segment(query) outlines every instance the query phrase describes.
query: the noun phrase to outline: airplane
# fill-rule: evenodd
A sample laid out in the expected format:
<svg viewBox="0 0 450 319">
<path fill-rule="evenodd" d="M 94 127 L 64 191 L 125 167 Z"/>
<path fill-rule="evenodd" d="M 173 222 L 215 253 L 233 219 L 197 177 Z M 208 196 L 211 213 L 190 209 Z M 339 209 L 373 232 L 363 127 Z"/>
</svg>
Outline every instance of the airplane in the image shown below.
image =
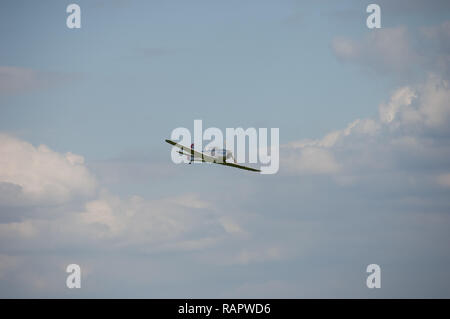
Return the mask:
<svg viewBox="0 0 450 319">
<path fill-rule="evenodd" d="M 194 150 L 194 144 L 191 144 L 191 147 L 187 147 L 168 139 L 164 140 L 170 144 L 180 149 L 177 153 L 190 157 L 189 165 L 194 161 L 198 161 L 212 163 L 223 165 L 256 172 L 262 172 L 258 169 L 256 169 L 237 164 L 235 160 L 231 151 L 214 147 L 208 150 L 204 150 L 200 152 Z M 231 159 L 235 162 L 227 162 L 228 159 Z"/>
</svg>

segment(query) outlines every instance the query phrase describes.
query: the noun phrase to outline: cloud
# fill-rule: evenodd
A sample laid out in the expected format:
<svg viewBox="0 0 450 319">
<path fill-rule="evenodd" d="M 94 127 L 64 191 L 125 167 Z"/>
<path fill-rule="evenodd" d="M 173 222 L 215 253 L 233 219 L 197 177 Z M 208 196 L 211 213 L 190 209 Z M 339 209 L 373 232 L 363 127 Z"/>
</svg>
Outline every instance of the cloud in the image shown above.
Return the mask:
<svg viewBox="0 0 450 319">
<path fill-rule="evenodd" d="M 448 82 L 436 75 L 430 75 L 425 82 L 417 85 L 401 87 L 393 92 L 388 102 L 384 102 L 379 105 L 379 118 L 358 119 L 350 123 L 345 129 L 332 132 L 321 139 L 295 141 L 282 146 L 282 168 L 285 173 L 293 175 L 323 174 L 333 176 L 337 182 L 343 185 L 356 183 L 364 181 L 368 185 L 372 184 L 384 174 L 390 174 L 391 178 L 405 173 L 418 179 L 424 179 L 430 183 L 436 180 L 436 175 L 447 173 L 450 153 L 450 88 Z M 443 174 L 434 185 L 446 185 L 446 179 Z"/>
<path fill-rule="evenodd" d="M 444 21 L 441 25 L 422 27 L 413 30 L 409 30 L 404 26 L 389 28 L 374 29 L 369 31 L 360 39 L 354 39 L 340 36 L 336 37 L 332 40 L 332 49 L 337 58 L 343 62 L 356 64 L 368 70 L 386 73 L 394 73 L 398 75 L 409 76 L 416 74 L 431 72 L 445 79 L 450 79 L 450 21 Z"/>
<path fill-rule="evenodd" d="M 448 1 L 444 0 L 431 0 L 427 2 L 420 0 L 398 0 L 394 1 L 386 0 L 379 0 L 377 3 L 381 6 L 382 10 L 387 13 L 392 13 L 396 16 L 403 15 L 409 16 L 412 14 L 418 14 L 421 16 L 428 14 L 432 14 L 437 12 L 441 13 L 446 12 L 450 12 L 450 5 Z"/>
<path fill-rule="evenodd" d="M 403 87 L 396 90 L 391 97 L 387 104 L 382 103 L 379 108 L 380 120 L 384 123 L 397 128 L 401 127 L 407 130 L 438 131 L 447 131 L 448 125 L 450 121 L 450 93 L 449 82 L 434 74 L 430 74 L 425 82 L 415 88 L 409 87 Z"/>
<path fill-rule="evenodd" d="M 67 211 L 49 216 L 37 215 L 25 219 L 19 222 L 0 223 L 0 236 L 3 242 L 8 241 L 9 249 L 21 250 L 25 248 L 43 251 L 50 251 L 72 247 L 80 249 L 110 251 L 119 251 L 124 250 L 145 253 L 151 253 L 167 251 L 185 251 L 202 249 L 215 244 L 226 237 L 242 230 L 238 225 L 226 222 L 226 230 L 223 225 L 225 218 L 217 215 L 209 207 L 208 203 L 190 195 L 186 203 L 186 196 L 181 196 L 152 200 L 147 200 L 138 196 L 131 196 L 127 198 L 122 198 L 110 194 L 106 191 L 102 191 L 99 198 L 85 202 L 83 210 L 77 211 Z"/>
<path fill-rule="evenodd" d="M 212 238 L 216 238 L 225 234 L 218 217 L 211 212 L 210 204 L 206 201 L 201 200 L 192 194 L 154 200 L 147 200 L 135 195 L 125 199 L 103 192 L 100 198 L 86 203 L 85 210 L 78 214 L 74 215 L 73 225 L 78 225 L 78 229 L 86 229 L 88 237 L 108 240 L 112 239 L 115 247 L 129 247 L 148 252 L 154 251 L 180 249 L 196 249 L 194 242 L 202 241 L 206 243 Z"/>
<path fill-rule="evenodd" d="M 412 65 L 418 62 L 420 58 L 418 54 L 413 50 L 410 38 L 406 27 L 401 27 L 374 29 L 368 33 L 361 41 L 357 41 L 344 37 L 335 37 L 332 42 L 332 47 L 335 54 L 339 59 L 345 62 L 353 62 L 363 66 L 386 72 L 387 71 L 405 72 L 410 70 Z"/>
<path fill-rule="evenodd" d="M 388 24 L 401 18 L 407 17 L 406 18 L 430 16 L 436 15 L 436 12 L 445 16 L 445 13 L 450 13 L 450 3 L 446 0 L 431 0 L 427 1 L 419 0 L 379 0 L 375 2 L 362 2 L 358 0 L 350 0 L 346 6 L 338 6 L 337 8 L 326 11 L 324 10 L 328 16 L 346 22 L 352 19 L 360 23 L 365 23 L 361 19 L 361 13 L 365 11 L 366 7 L 371 3 L 377 3 L 381 8 L 381 19 L 383 27 Z M 334 1 L 327 1 L 329 2 L 334 4 Z M 327 7 L 333 8 L 331 5 Z"/>
<path fill-rule="evenodd" d="M 224 216 L 219 219 L 219 220 L 221 224 L 227 233 L 236 234 L 245 234 L 245 232 L 233 219 L 228 216 Z"/>
<path fill-rule="evenodd" d="M 242 250 L 230 258 L 226 261 L 222 261 L 226 264 L 228 263 L 235 264 L 241 264 L 245 265 L 254 262 L 262 262 L 269 261 L 278 260 L 282 259 L 283 255 L 282 248 L 274 246 L 270 247 L 265 247 L 262 249 L 249 250 L 245 249 Z"/>
<path fill-rule="evenodd" d="M 298 152 L 288 152 L 289 148 L 288 147 L 282 159 L 282 164 L 285 168 L 294 173 L 305 174 L 331 174 L 339 171 L 339 166 L 330 152 L 323 148 L 305 146 L 307 147 L 300 147 Z"/>
<path fill-rule="evenodd" d="M 10 66 L 0 66 L 0 94 L 17 94 L 42 89 L 43 89 L 60 84 L 74 79 L 74 75 L 52 72 L 44 72 L 29 68 Z"/>
<path fill-rule="evenodd" d="M 385 104 L 381 104 L 379 108 L 379 113 L 381 122 L 385 123 L 389 123 L 394 120 L 396 115 L 402 107 L 407 107 L 411 105 L 412 101 L 416 96 L 412 89 L 408 87 L 404 87 L 397 90 L 390 99 L 389 103 Z"/>
<path fill-rule="evenodd" d="M 4 238 L 25 238 L 25 239 L 34 237 L 37 234 L 35 226 L 30 220 L 28 220 L 21 222 L 14 222 L 10 223 L 0 224 L 0 236 Z"/>
<path fill-rule="evenodd" d="M 223 215 L 207 200 L 201 199 L 196 193 L 185 193 L 157 199 L 148 199 L 134 195 L 126 197 L 115 196 L 106 189 L 98 187 L 98 183 L 86 166 L 82 156 L 70 152 L 63 154 L 53 151 L 44 145 L 34 146 L 27 142 L 6 134 L 0 134 L 0 206 L 1 210 L 0 236 L 3 242 L 8 242 L 7 250 L 14 249 L 18 250 L 35 248 L 41 250 L 55 250 L 66 246 L 93 249 L 100 249 L 115 250 L 127 249 L 148 253 L 163 251 L 186 251 L 204 249 L 230 237 L 245 236 L 246 232 L 232 217 Z M 21 214 L 20 218 L 7 218 L 5 214 L 14 207 L 27 212 Z"/>
<path fill-rule="evenodd" d="M 195 193 L 188 193 L 152 200 L 146 199 L 135 195 L 123 198 L 113 195 L 106 189 L 99 189 L 97 181 L 85 166 L 83 157 L 70 152 L 63 154 L 53 151 L 44 145 L 34 146 L 29 143 L 6 134 L 0 134 L 0 204 L 3 223 L 0 223 L 0 236 L 3 242 L 8 242 L 8 249 L 19 250 L 34 247 L 40 250 L 55 250 L 66 246 L 87 247 L 91 249 L 106 249 L 102 246 L 107 244 L 108 250 L 129 249 L 142 252 L 177 251 L 204 249 L 229 236 L 246 233 L 231 217 L 218 214 L 210 202 L 201 199 Z M 14 206 L 30 211 L 19 218 L 5 221 L 4 214 Z M 48 206 L 44 211 L 38 208 Z M 96 245 L 88 244 L 95 241 Z"/>
<path fill-rule="evenodd" d="M 70 153 L 63 154 L 50 150 L 47 146 L 41 145 L 36 147 L 27 142 L 2 133 L 0 141 L 3 190 L 21 192 L 21 197 L 9 197 L 8 205 L 25 206 L 32 212 L 15 221 L 0 220 L 0 260 L 4 265 L 0 267 L 0 277 L 3 286 L 11 286 L 14 290 L 0 291 L 1 295 L 56 295 L 61 294 L 61 285 L 53 272 L 65 274 L 62 265 L 75 262 L 82 264 L 82 269 L 95 273 L 94 280 L 98 280 L 100 264 L 112 256 L 128 255 L 133 268 L 137 258 L 145 258 L 146 262 L 160 262 L 160 273 L 167 279 L 167 258 L 173 258 L 189 260 L 191 254 L 208 267 L 229 266 L 249 266 L 284 260 L 288 255 L 281 239 L 276 243 L 255 238 L 253 232 L 248 230 L 246 226 L 257 224 L 259 219 L 256 214 L 242 213 L 238 210 L 226 208 L 228 199 L 222 199 L 223 205 L 213 199 L 191 192 L 150 199 L 135 195 L 127 196 L 118 196 L 99 186 L 86 167 L 81 156 Z M 123 280 L 129 281 L 134 274 L 117 267 L 111 275 L 116 276 L 118 270 Z M 90 262 L 84 260 L 91 255 L 102 256 Z M 82 189 L 91 187 L 91 191 L 79 196 Z M 156 278 L 154 265 L 151 266 L 152 277 Z M 32 272 L 36 267 L 40 268 L 39 276 Z M 11 208 L 6 207 L 0 213 L 4 214 Z M 230 196 L 236 200 L 236 196 L 230 190 Z M 75 201 L 75 205 L 69 205 L 68 201 Z M 55 269 L 55 264 L 62 269 Z M 35 255 L 29 252 L 40 252 Z"/>
<path fill-rule="evenodd" d="M 2 254 L 0 254 L 0 279 L 4 278 L 16 267 L 19 262 L 19 258 L 15 256 L 11 256 Z"/>
<path fill-rule="evenodd" d="M 69 152 L 62 154 L 53 151 L 43 144 L 36 147 L 29 143 L 5 134 L 0 134 L 0 204 L 18 206 L 37 204 L 61 204 L 77 197 L 84 197 L 93 195 L 97 189 L 96 181 L 84 165 L 84 157 Z"/>
<path fill-rule="evenodd" d="M 450 21 L 445 21 L 440 25 L 421 27 L 420 29 L 421 35 L 425 37 L 429 42 L 428 44 L 433 46 L 432 50 L 433 49 L 440 53 L 444 53 L 448 54 L 450 49 L 450 45 L 448 40 L 450 39 Z"/>
<path fill-rule="evenodd" d="M 419 106 L 417 110 L 415 110 L 418 114 L 413 113 L 408 115 L 412 117 L 413 123 L 422 118 L 426 127 L 444 128 L 444 129 L 448 128 L 448 124 L 450 119 L 450 93 L 449 82 L 436 76 L 430 76 L 429 80 L 420 88 L 421 92 L 421 97 Z"/>
<path fill-rule="evenodd" d="M 413 183 L 415 178 L 420 191 L 428 188 L 428 180 L 422 179 L 419 170 L 408 168 L 405 162 L 395 163 L 394 149 L 410 159 L 425 152 L 424 162 L 430 162 L 429 152 L 440 158 L 436 146 L 427 144 L 424 132 L 402 122 L 402 114 L 410 108 L 420 109 L 425 85 L 407 87 L 415 94 L 410 103 L 397 108 L 393 120 L 386 123 L 378 119 L 362 119 L 353 121 L 344 129 L 332 132 L 321 139 L 297 141 L 283 146 L 283 152 L 287 151 L 300 157 L 305 149 L 321 150 L 331 155 L 339 170 L 326 170 L 304 165 L 269 179 L 255 179 L 248 175 L 236 174 L 229 178 L 218 171 L 202 170 L 209 172 L 203 176 L 198 169 L 189 185 L 208 185 L 186 193 L 180 192 L 185 186 L 173 187 L 188 176 L 177 174 L 166 181 L 172 191 L 159 198 L 145 198 L 141 196 L 118 196 L 103 188 L 92 198 L 79 199 L 79 205 L 52 207 L 56 213 L 45 215 L 38 211 L 19 221 L 0 223 L 0 277 L 3 289 L 0 294 L 4 296 L 57 297 L 75 293 L 64 288 L 65 277 L 64 264 L 79 263 L 83 271 L 83 287 L 78 296 L 196 297 L 231 295 L 252 296 L 259 288 L 261 296 L 365 297 L 367 292 L 352 289 L 361 285 L 361 274 L 372 260 L 397 264 L 403 260 L 427 260 L 428 266 L 448 255 L 445 244 L 449 220 L 445 213 L 446 203 L 434 197 L 424 204 L 423 199 L 406 189 L 404 183 Z M 429 296 L 435 288 L 429 283 L 425 289 L 400 290 L 395 294 L 387 286 L 382 296 L 410 296 Z M 372 201 L 366 198 L 377 192 L 360 192 L 369 184 L 377 191 L 387 189 L 393 193 L 394 201 L 383 197 Z M 391 186 L 392 176 L 399 177 L 405 200 Z M 314 174 L 332 175 L 338 183 L 320 183 Z M 437 173 L 432 162 L 434 176 L 431 181 L 439 187 L 436 176 L 448 173 L 448 163 Z M 396 99 L 403 94 L 394 91 L 387 103 L 408 100 Z M 395 210 L 401 205 L 409 205 L 420 211 Z M 67 161 L 81 164 L 81 158 L 70 155 Z M 219 183 L 211 183 L 211 173 L 221 177 Z M 323 155 L 311 151 L 309 162 Z M 210 286 L 211 275 L 221 284 Z M 309 174 L 308 179 L 290 177 Z M 346 184 L 342 191 L 340 182 L 347 178 Z M 440 275 L 438 269 L 432 272 L 437 279 Z M 354 182 L 363 187 L 350 188 Z M 441 293 L 448 296 L 448 290 L 442 289 Z M 396 176 L 398 170 L 408 172 Z M 402 134 L 408 126 L 408 134 Z M 289 180 L 295 180 L 294 188 Z"/>
</svg>

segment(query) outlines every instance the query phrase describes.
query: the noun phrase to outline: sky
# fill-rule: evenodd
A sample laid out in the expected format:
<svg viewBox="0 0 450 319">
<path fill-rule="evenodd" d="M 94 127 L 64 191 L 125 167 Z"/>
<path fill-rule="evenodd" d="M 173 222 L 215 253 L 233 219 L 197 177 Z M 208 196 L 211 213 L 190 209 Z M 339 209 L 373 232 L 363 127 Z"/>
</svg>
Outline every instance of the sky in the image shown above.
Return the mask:
<svg viewBox="0 0 450 319">
<path fill-rule="evenodd" d="M 68 29 L 66 23 L 68 1 L 3 1 L 0 5 L 0 259 L 0 298 L 450 298 L 450 27 L 450 1 L 395 0 L 391 1 L 187 1 L 77 0 L 81 10 L 81 29 Z M 204 128 L 280 128 L 280 169 L 276 175 L 262 175 L 218 165 L 176 165 L 171 161 L 169 145 L 164 142 L 176 127 L 192 129 L 194 120 L 202 119 Z M 66 266 L 75 262 L 82 270 L 81 289 L 66 288 Z M 381 269 L 381 289 L 366 288 L 366 266 L 377 263 Z M 381 8 L 381 29 L 368 29 L 366 6 L 376 2 Z"/>
</svg>

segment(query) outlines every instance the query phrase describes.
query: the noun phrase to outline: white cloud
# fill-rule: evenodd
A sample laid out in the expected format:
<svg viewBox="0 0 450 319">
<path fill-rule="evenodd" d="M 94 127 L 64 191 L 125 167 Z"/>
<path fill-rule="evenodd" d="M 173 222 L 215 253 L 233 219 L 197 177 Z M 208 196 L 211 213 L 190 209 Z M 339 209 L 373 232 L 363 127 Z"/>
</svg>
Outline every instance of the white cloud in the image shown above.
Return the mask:
<svg viewBox="0 0 450 319">
<path fill-rule="evenodd" d="M 388 103 L 381 103 L 379 107 L 379 119 L 358 119 L 352 122 L 344 129 L 331 132 L 321 139 L 295 141 L 282 146 L 282 168 L 290 174 L 325 174 L 332 175 L 340 185 L 346 185 L 358 182 L 358 175 L 373 174 L 390 171 L 395 174 L 406 169 L 405 163 L 411 166 L 410 174 L 415 175 L 425 173 L 416 167 L 439 169 L 443 159 L 450 151 L 446 138 L 429 138 L 436 135 L 444 137 L 450 135 L 450 88 L 447 81 L 436 75 L 430 75 L 424 83 L 419 85 L 401 87 L 393 92 Z M 435 173 L 430 171 L 430 178 Z"/>
<path fill-rule="evenodd" d="M 335 37 L 332 42 L 332 46 L 334 53 L 340 61 L 354 63 L 371 70 L 386 72 L 393 72 L 408 77 L 417 74 L 423 74 L 427 72 L 432 72 L 446 79 L 450 79 L 450 21 L 444 21 L 441 25 L 423 27 L 416 29 L 410 30 L 403 26 L 391 28 L 385 28 L 370 30 L 360 39 L 353 39 L 345 37 Z"/>
<path fill-rule="evenodd" d="M 396 90 L 391 97 L 389 104 L 382 103 L 379 108 L 380 119 L 382 123 L 387 123 L 394 127 L 402 127 L 406 129 L 415 130 L 419 127 L 428 130 L 447 130 L 447 125 L 450 121 L 450 90 L 448 81 L 434 74 L 430 74 L 425 83 L 414 88 L 408 87 L 403 87 Z"/>
<path fill-rule="evenodd" d="M 31 213 L 0 224 L 0 238 L 12 247 L 35 247 L 41 250 L 50 250 L 69 245 L 97 249 L 106 246 L 108 250 L 127 248 L 143 252 L 191 250 L 203 249 L 217 243 L 225 238 L 247 234 L 232 217 L 218 214 L 214 206 L 194 193 L 188 193 L 151 200 L 136 196 L 122 197 L 112 195 L 107 189 L 97 190 L 97 183 L 84 164 L 84 157 L 72 153 L 60 154 L 43 145 L 36 147 L 27 142 L 5 134 L 0 134 L 0 204 L 10 206 L 25 206 L 20 209 L 33 209 Z M 43 212 L 34 208 L 56 204 Z"/>
<path fill-rule="evenodd" d="M 339 171 L 339 166 L 335 160 L 333 155 L 327 150 L 323 148 L 307 146 L 292 152 L 285 152 L 281 163 L 284 169 L 287 169 L 289 172 L 299 174 L 331 174 Z"/>
<path fill-rule="evenodd" d="M 395 91 L 390 100 L 388 104 L 382 103 L 379 108 L 379 114 L 381 122 L 385 123 L 389 123 L 393 121 L 397 113 L 403 107 L 411 105 L 412 101 L 416 96 L 414 91 L 408 87 L 404 87 Z"/>
<path fill-rule="evenodd" d="M 344 173 L 342 163 L 336 157 L 334 150 L 341 148 L 344 141 L 349 138 L 355 138 L 356 135 L 364 138 L 376 136 L 380 129 L 380 123 L 372 119 L 358 119 L 348 124 L 345 129 L 331 132 L 321 139 L 315 140 L 304 140 L 291 142 L 282 146 L 282 152 L 281 161 L 283 169 L 291 174 L 307 175 L 310 174 L 315 175 L 319 174 L 334 175 L 336 178 L 338 174 Z M 341 181 L 345 180 L 340 177 Z M 350 180 L 350 177 L 345 179 Z"/>
<path fill-rule="evenodd" d="M 60 154 L 43 145 L 36 147 L 29 143 L 5 134 L 0 134 L 0 187 L 4 196 L 0 196 L 0 201 L 4 204 L 21 206 L 36 203 L 46 204 L 63 203 L 76 197 L 93 195 L 96 189 L 96 181 L 84 165 L 83 157 L 72 153 Z"/>
<path fill-rule="evenodd" d="M 408 33 L 406 27 L 397 27 L 395 28 L 384 28 L 371 30 L 361 41 L 357 41 L 344 37 L 337 37 L 333 39 L 332 46 L 334 52 L 337 57 L 343 61 L 353 62 L 379 70 L 386 71 L 408 71 L 411 65 L 419 61 L 420 57 L 411 46 L 411 41 Z"/>
<path fill-rule="evenodd" d="M 430 76 L 429 80 L 425 84 L 422 88 L 421 99 L 418 111 L 424 119 L 425 125 L 432 127 L 442 127 L 448 125 L 450 118 L 450 90 L 448 81 L 441 79 L 436 76 Z"/>
<path fill-rule="evenodd" d="M 236 234 L 244 234 L 245 232 L 243 230 L 231 217 L 227 216 L 222 216 L 219 220 L 221 224 L 227 233 Z"/>
<path fill-rule="evenodd" d="M 0 223 L 0 240 L 8 243 L 9 249 L 14 248 L 26 247 L 30 250 L 34 247 L 42 251 L 50 251 L 72 246 L 93 250 L 113 250 L 127 249 L 147 253 L 163 251 L 178 251 L 203 249 L 216 244 L 223 239 L 230 238 L 240 233 L 246 233 L 231 218 L 218 215 L 211 206 L 209 202 L 199 199 L 197 195 L 191 194 L 150 200 L 137 196 L 122 198 L 112 195 L 104 189 L 97 199 L 85 202 L 83 209 L 79 211 L 72 211 L 59 206 L 60 214 L 47 216 L 35 215 L 18 222 Z"/>
<path fill-rule="evenodd" d="M 208 219 L 208 203 L 191 194 L 155 200 L 146 200 L 136 195 L 123 200 L 104 191 L 98 199 L 86 203 L 84 211 L 76 215 L 79 228 L 89 226 L 90 236 L 101 238 L 114 238 L 122 240 L 118 245 L 134 245 L 162 243 L 184 240 L 183 235 L 187 235 L 195 229 L 199 229 L 198 238 L 206 237 L 208 233 L 203 227 L 207 228 L 209 223 L 215 224 L 218 229 L 220 224 L 217 218 Z M 153 248 L 149 246 L 149 250 Z"/>
<path fill-rule="evenodd" d="M 357 58 L 361 53 L 360 54 L 360 49 L 356 43 L 350 39 L 343 37 L 335 37 L 332 42 L 332 46 L 334 51 L 337 56 L 338 57 L 344 60 Z"/>
</svg>

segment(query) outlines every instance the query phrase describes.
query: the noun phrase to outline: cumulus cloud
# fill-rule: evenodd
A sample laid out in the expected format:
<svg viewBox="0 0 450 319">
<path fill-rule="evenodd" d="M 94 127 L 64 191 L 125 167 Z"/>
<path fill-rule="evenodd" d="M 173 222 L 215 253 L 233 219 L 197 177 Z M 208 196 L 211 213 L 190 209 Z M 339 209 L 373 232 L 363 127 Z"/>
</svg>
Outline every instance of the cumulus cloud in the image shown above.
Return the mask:
<svg viewBox="0 0 450 319">
<path fill-rule="evenodd" d="M 423 119 L 424 123 L 427 127 L 447 128 L 450 118 L 450 90 L 448 81 L 432 75 L 427 82 L 420 88 L 421 92 L 421 99 L 417 110 L 415 110 L 418 114 L 413 113 L 409 115 L 417 122 L 421 118 Z"/>
<path fill-rule="evenodd" d="M 299 152 L 289 152 L 289 147 L 285 148 L 285 152 L 282 161 L 282 165 L 288 170 L 294 173 L 305 174 L 324 174 L 335 173 L 339 171 L 339 166 L 334 157 L 329 151 L 323 148 L 306 146 L 298 148 Z"/>
<path fill-rule="evenodd" d="M 41 251 L 50 251 L 72 247 L 90 250 L 115 251 L 124 249 L 144 253 L 167 251 L 186 251 L 202 249 L 214 245 L 228 236 L 242 231 L 241 227 L 227 218 L 216 214 L 207 202 L 190 195 L 191 202 L 184 202 L 185 196 L 179 196 L 154 200 L 148 200 L 138 196 L 131 196 L 127 199 L 112 195 L 106 191 L 102 191 L 99 198 L 85 202 L 83 210 L 77 211 L 66 211 L 58 215 L 48 216 L 36 215 L 18 222 L 0 223 L 0 237 L 3 242 L 8 242 L 8 250 L 13 247 L 17 250 L 37 248 Z"/>
<path fill-rule="evenodd" d="M 390 174 L 394 176 L 406 171 L 411 176 L 421 179 L 426 175 L 430 182 L 437 180 L 439 185 L 446 185 L 446 175 L 442 175 L 448 170 L 448 159 L 450 155 L 450 146 L 448 140 L 450 136 L 450 89 L 447 81 L 436 75 L 430 75 L 424 83 L 417 85 L 401 87 L 394 91 L 389 100 L 379 105 L 379 119 L 358 119 L 350 123 L 345 129 L 332 132 L 321 139 L 295 141 L 282 146 L 282 167 L 284 171 L 294 175 L 321 174 L 332 175 L 339 184 L 352 184 L 369 175 L 375 181 L 380 174 Z M 440 175 L 436 180 L 436 174 Z"/>
<path fill-rule="evenodd" d="M 414 88 L 410 87 L 403 87 L 396 90 L 391 97 L 389 103 L 382 103 L 379 108 L 380 119 L 382 123 L 389 124 L 397 128 L 402 126 L 404 129 L 415 130 L 420 129 L 430 131 L 447 131 L 448 124 L 450 120 L 450 108 L 449 104 L 450 98 L 450 90 L 448 81 L 436 75 L 430 74 L 426 82 Z"/>
<path fill-rule="evenodd" d="M 204 249 L 228 237 L 245 236 L 246 232 L 232 217 L 221 214 L 209 201 L 202 199 L 195 193 L 187 193 L 156 199 L 146 199 L 140 196 L 119 197 L 102 188 L 98 190 L 97 182 L 86 167 L 82 156 L 68 152 L 64 154 L 53 151 L 44 145 L 34 146 L 27 142 L 6 134 L 0 134 L 0 207 L 25 207 L 33 212 L 13 221 L 4 220 L 0 225 L 0 236 L 3 242 L 8 242 L 8 248 L 3 245 L 2 249 L 29 249 L 33 247 L 40 250 L 53 250 L 68 246 L 92 249 L 108 249 L 129 249 L 147 253 L 151 252 L 180 250 L 185 251 Z M 36 208 L 52 204 L 43 212 Z M 72 200 L 77 205 L 68 205 Z M 59 213 L 47 213 L 52 210 Z"/>
<path fill-rule="evenodd" d="M 218 217 L 214 214 L 208 202 L 200 199 L 193 194 L 183 195 L 155 200 L 147 200 L 138 196 L 134 196 L 124 199 L 103 192 L 99 199 L 87 202 L 84 211 L 74 216 L 73 224 L 78 225 L 78 229 L 87 229 L 89 238 L 113 239 L 115 244 L 119 247 L 127 246 L 136 247 L 144 251 L 151 251 L 179 249 L 196 249 L 195 244 L 209 244 L 214 242 L 211 238 L 217 238 L 225 234 Z"/>
<path fill-rule="evenodd" d="M 0 203 L 6 205 L 27 205 L 39 203 L 44 204 L 60 204 L 77 197 L 83 197 L 93 195 L 96 190 L 96 182 L 85 166 L 83 157 L 70 152 L 63 154 L 53 151 L 45 145 L 40 145 L 36 147 L 29 143 L 6 134 L 0 134 Z"/>
<path fill-rule="evenodd" d="M 46 210 L 56 210 L 60 213 L 43 213 L 37 209 L 17 220 L 0 223 L 0 235 L 3 243 L 8 242 L 8 247 L 2 246 L 3 250 L 16 249 L 16 250 L 36 248 L 42 251 L 58 249 L 69 246 L 90 249 L 112 250 L 128 249 L 147 253 L 162 251 L 186 251 L 204 249 L 230 236 L 242 235 L 246 233 L 233 218 L 218 213 L 210 202 L 193 193 L 186 193 L 174 196 L 151 200 L 138 196 L 121 197 L 113 195 L 106 189 L 97 190 L 97 182 L 86 167 L 82 156 L 68 152 L 64 154 L 53 151 L 44 145 L 36 146 L 6 134 L 0 134 L 0 203 L 3 207 L 12 206 L 36 208 L 47 205 L 57 205 Z M 74 200 L 78 205 L 63 205 Z"/>
<path fill-rule="evenodd" d="M 396 115 L 402 107 L 407 107 L 411 105 L 412 99 L 416 97 L 415 93 L 411 88 L 407 87 L 403 87 L 395 91 L 390 100 L 389 103 L 382 103 L 379 108 L 379 113 L 381 122 L 385 123 L 389 123 L 394 120 Z"/>
</svg>

